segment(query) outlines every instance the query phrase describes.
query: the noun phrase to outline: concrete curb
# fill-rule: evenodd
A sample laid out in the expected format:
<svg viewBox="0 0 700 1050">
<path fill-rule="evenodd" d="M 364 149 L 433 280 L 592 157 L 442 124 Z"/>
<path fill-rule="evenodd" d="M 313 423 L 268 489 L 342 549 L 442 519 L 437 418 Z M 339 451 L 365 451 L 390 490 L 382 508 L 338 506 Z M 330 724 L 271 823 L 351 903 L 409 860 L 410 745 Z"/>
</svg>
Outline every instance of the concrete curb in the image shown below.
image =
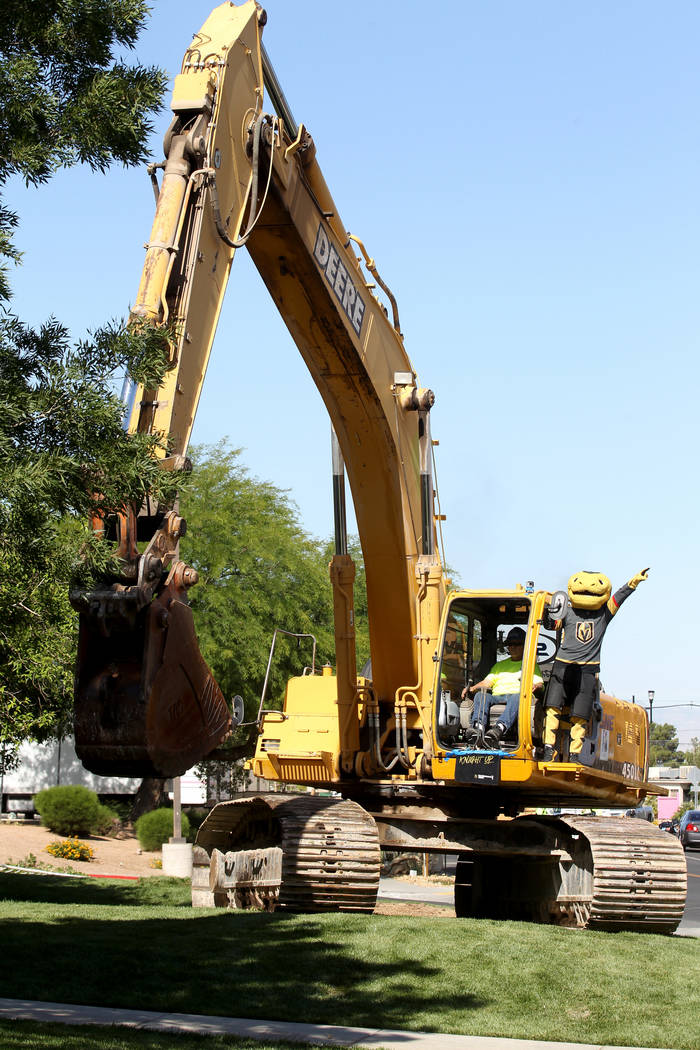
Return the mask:
<svg viewBox="0 0 700 1050">
<path fill-rule="evenodd" d="M 14 1019 L 77 1025 L 121 1026 L 167 1033 L 210 1035 L 225 1034 L 253 1040 L 302 1042 L 325 1046 L 353 1046 L 390 1050 L 652 1050 L 652 1048 L 613 1047 L 596 1044 L 571 1043 L 433 1033 L 426 1033 L 271 1021 L 107 1008 L 0 998 L 0 1019 Z"/>
</svg>

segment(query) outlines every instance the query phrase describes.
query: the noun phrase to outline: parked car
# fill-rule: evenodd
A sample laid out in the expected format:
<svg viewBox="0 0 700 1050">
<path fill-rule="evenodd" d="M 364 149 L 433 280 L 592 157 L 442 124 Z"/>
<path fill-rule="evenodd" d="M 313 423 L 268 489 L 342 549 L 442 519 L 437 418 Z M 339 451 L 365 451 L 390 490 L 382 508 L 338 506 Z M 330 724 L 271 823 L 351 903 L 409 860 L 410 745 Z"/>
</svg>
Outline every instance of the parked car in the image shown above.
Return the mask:
<svg viewBox="0 0 700 1050">
<path fill-rule="evenodd" d="M 660 830 L 669 832 L 670 834 L 677 835 L 678 833 L 679 821 L 677 820 L 666 819 L 659 822 L 658 826 Z"/>
<path fill-rule="evenodd" d="M 679 837 L 684 850 L 691 848 L 700 849 L 700 810 L 690 810 L 683 815 L 680 822 L 679 831 Z"/>
</svg>

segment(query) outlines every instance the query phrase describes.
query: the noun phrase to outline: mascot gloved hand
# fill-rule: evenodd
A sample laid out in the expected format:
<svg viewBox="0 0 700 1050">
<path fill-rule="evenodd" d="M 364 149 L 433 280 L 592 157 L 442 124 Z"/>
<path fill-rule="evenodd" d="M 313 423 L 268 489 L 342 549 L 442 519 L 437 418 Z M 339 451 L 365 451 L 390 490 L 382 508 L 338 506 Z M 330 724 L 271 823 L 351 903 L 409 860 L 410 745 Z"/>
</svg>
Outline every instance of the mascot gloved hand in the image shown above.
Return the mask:
<svg viewBox="0 0 700 1050">
<path fill-rule="evenodd" d="M 628 586 L 634 590 L 640 583 L 648 579 L 649 568 L 647 568 L 635 574 L 629 581 Z"/>
<path fill-rule="evenodd" d="M 562 615 L 557 618 L 556 625 L 561 631 L 561 641 L 557 650 L 547 693 L 544 738 L 544 761 L 552 761 L 556 756 L 556 737 L 562 707 L 566 704 L 570 709 L 571 727 L 569 754 L 572 761 L 576 761 L 583 749 L 587 728 L 598 692 L 598 680 L 602 642 L 608 625 L 620 606 L 634 591 L 639 583 L 647 579 L 649 570 L 645 569 L 635 575 L 613 595 L 610 580 L 602 573 L 586 570 L 573 574 L 568 581 L 568 604 Z"/>
</svg>

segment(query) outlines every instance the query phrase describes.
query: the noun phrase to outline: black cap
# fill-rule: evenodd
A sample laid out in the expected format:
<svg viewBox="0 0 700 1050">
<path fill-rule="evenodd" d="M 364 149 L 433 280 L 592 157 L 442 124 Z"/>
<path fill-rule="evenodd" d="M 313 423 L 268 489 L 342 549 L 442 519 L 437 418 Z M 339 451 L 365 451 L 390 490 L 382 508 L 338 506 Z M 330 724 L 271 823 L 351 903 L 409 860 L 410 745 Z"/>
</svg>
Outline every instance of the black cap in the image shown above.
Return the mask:
<svg viewBox="0 0 700 1050">
<path fill-rule="evenodd" d="M 506 646 L 515 645 L 524 645 L 526 638 L 526 631 L 519 627 L 513 627 L 508 633 L 504 643 Z"/>
</svg>

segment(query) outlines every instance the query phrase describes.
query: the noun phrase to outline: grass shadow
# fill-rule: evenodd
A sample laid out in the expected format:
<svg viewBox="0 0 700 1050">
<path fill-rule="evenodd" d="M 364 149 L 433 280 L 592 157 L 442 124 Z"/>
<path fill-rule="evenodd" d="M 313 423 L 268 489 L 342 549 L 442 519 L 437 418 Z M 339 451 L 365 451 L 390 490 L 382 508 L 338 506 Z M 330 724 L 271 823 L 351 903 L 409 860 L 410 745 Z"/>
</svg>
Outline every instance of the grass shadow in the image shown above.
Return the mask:
<svg viewBox="0 0 700 1050">
<path fill-rule="evenodd" d="M 165 877 L 147 877 L 136 880 L 113 880 L 94 878 L 86 878 L 47 874 L 27 874 L 7 872 L 0 872 L 0 900 L 58 904 L 155 906 L 190 907 L 190 885 L 188 880 Z"/>
<path fill-rule="evenodd" d="M 322 922 L 313 917 L 257 913 L 196 914 L 181 909 L 164 918 L 139 917 L 139 909 L 127 908 L 122 921 L 55 914 L 42 921 L 0 921 L 0 937 L 6 957 L 16 961 L 4 984 L 4 996 L 144 1009 L 354 1026 L 406 1028 L 409 1002 L 412 1027 L 440 1029 L 440 1018 L 486 1005 L 485 999 L 447 987 L 437 993 L 435 978 L 441 969 L 417 958 L 401 924 L 390 918 L 367 923 L 363 916 L 324 916 Z"/>
</svg>

